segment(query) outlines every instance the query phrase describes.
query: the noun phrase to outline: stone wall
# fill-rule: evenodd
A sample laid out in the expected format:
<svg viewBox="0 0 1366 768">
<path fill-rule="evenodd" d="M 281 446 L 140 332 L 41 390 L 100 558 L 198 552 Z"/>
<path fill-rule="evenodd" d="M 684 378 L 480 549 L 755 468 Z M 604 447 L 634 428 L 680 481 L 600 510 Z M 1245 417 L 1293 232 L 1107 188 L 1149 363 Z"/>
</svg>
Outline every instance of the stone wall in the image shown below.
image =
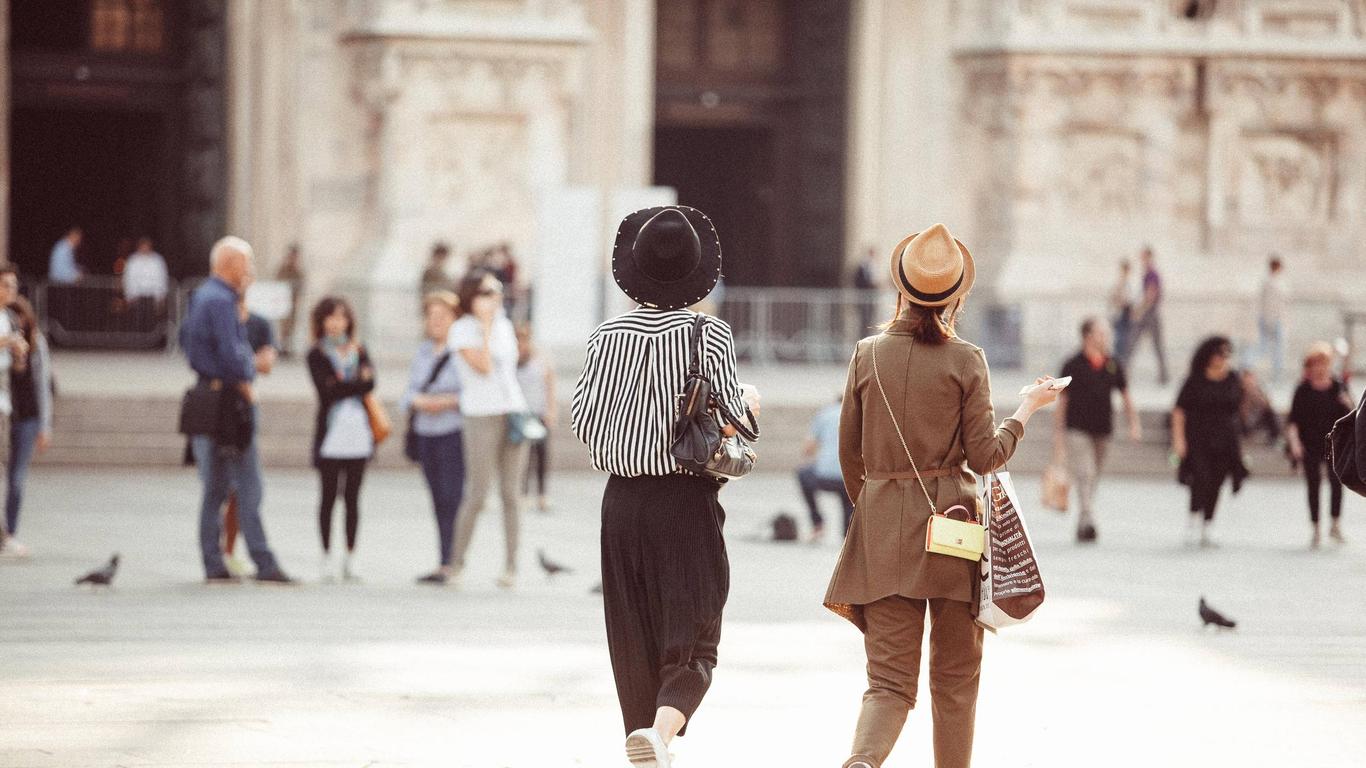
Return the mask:
<svg viewBox="0 0 1366 768">
<path fill-rule="evenodd" d="M 1222 331 L 1241 341 L 1253 337 L 1254 296 L 1271 254 L 1283 256 L 1296 306 L 1288 348 L 1293 356 L 1309 339 L 1340 333 L 1339 310 L 1366 301 L 1358 289 L 1366 275 L 1366 55 L 1362 3 L 1351 0 L 1203 3 L 1187 18 L 1188 3 L 1159 0 L 1037 0 L 1011 3 L 960 2 L 951 21 L 958 132 L 962 145 L 955 171 L 956 208 L 976 249 L 985 296 L 1021 307 L 1027 361 L 1042 366 L 1072 342 L 1081 316 L 1101 311 L 1121 258 L 1135 260 L 1141 244 L 1152 243 L 1167 279 L 1169 351 L 1179 362 L 1200 335 Z"/>
</svg>

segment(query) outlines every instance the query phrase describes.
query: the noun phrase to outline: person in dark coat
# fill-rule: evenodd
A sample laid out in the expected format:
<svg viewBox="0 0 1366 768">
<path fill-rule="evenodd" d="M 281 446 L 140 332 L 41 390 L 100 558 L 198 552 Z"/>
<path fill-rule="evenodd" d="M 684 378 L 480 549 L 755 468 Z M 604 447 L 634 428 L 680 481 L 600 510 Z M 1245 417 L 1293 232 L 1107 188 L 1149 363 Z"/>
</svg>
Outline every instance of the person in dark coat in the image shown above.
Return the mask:
<svg viewBox="0 0 1366 768">
<path fill-rule="evenodd" d="M 1327 342 L 1316 342 L 1309 350 L 1304 360 L 1304 377 L 1295 392 L 1285 432 L 1290 452 L 1296 463 L 1302 466 L 1306 482 L 1312 531 L 1310 547 L 1316 550 L 1320 545 L 1320 494 L 1321 478 L 1326 474 L 1330 488 L 1330 538 L 1337 543 L 1345 542 L 1340 526 L 1343 486 L 1331 467 L 1324 473 L 1325 462 L 1330 463 L 1326 442 L 1335 422 L 1351 411 L 1354 406 L 1344 382 L 1332 374 L 1333 349 Z"/>
<path fill-rule="evenodd" d="M 1178 480 L 1190 488 L 1190 506 L 1189 537 L 1204 547 L 1212 547 L 1211 529 L 1221 488 L 1226 480 L 1231 480 L 1236 494 L 1249 473 L 1242 460 L 1239 416 L 1244 390 L 1240 374 L 1231 367 L 1232 345 L 1228 338 L 1216 336 L 1204 340 L 1193 355 L 1189 374 L 1181 389 L 1172 414 L 1172 450 L 1179 459 Z"/>
<path fill-rule="evenodd" d="M 322 548 L 321 578 L 330 579 L 330 557 L 333 509 L 340 489 L 346 510 L 346 551 L 342 566 L 343 580 L 355 579 L 352 557 L 356 544 L 359 520 L 359 498 L 366 465 L 374 453 L 375 443 L 364 399 L 375 387 L 374 369 L 366 350 L 357 337 L 354 311 L 344 298 L 324 297 L 311 313 L 311 330 L 315 342 L 307 356 L 307 365 L 319 398 L 313 445 L 313 464 L 320 472 L 321 492 L 319 519 Z"/>
</svg>

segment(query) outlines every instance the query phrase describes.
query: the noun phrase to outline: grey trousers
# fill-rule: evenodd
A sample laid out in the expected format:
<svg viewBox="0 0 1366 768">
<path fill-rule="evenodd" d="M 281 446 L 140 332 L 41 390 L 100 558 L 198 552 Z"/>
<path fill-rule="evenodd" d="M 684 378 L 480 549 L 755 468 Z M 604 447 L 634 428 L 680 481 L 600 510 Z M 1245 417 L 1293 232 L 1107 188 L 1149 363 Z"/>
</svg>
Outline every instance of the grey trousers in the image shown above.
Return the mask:
<svg viewBox="0 0 1366 768">
<path fill-rule="evenodd" d="M 454 563 L 456 570 L 463 568 L 477 518 L 484 508 L 490 491 L 496 479 L 501 497 L 505 540 L 505 572 L 516 573 L 519 543 L 521 488 L 529 449 L 525 443 L 514 445 L 507 439 L 507 417 L 503 415 L 465 417 L 463 430 L 467 487 L 462 507 L 458 515 Z"/>
<path fill-rule="evenodd" d="M 1068 429 L 1066 434 L 1067 440 L 1069 472 L 1076 489 L 1080 511 L 1078 522 L 1078 528 L 1093 523 L 1093 501 L 1100 473 L 1104 463 L 1109 439 L 1108 435 L 1096 435 L 1076 429 Z"/>
</svg>

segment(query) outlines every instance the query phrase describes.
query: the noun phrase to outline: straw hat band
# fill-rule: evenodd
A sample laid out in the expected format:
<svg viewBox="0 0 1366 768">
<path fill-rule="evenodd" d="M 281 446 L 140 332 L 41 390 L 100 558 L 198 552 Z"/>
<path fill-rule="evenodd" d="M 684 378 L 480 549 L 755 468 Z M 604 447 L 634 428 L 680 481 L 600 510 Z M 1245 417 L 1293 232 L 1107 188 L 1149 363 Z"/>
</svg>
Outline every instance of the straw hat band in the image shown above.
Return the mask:
<svg viewBox="0 0 1366 768">
<path fill-rule="evenodd" d="M 936 293 L 926 293 L 918 290 L 910 284 L 903 270 L 897 270 L 896 274 L 901 284 L 903 291 L 913 298 L 924 303 L 932 303 L 944 301 L 954 295 L 962 285 L 966 274 L 966 270 L 960 271 L 959 276 L 955 283 L 944 291 Z"/>
</svg>

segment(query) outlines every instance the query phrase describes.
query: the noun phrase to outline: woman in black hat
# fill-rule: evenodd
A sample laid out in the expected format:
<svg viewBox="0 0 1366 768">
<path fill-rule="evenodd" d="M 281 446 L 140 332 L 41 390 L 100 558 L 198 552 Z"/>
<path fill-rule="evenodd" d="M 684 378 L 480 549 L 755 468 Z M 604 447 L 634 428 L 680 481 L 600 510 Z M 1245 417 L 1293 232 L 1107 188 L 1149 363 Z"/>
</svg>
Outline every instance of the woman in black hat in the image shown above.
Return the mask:
<svg viewBox="0 0 1366 768">
<path fill-rule="evenodd" d="M 595 468 L 610 474 L 603 498 L 601 539 L 604 607 L 610 654 L 627 736 L 626 752 L 634 766 L 669 768 L 668 742 L 683 733 L 710 685 L 729 584 L 729 567 L 722 532 L 725 513 L 718 501 L 718 481 L 683 471 L 670 453 L 678 394 L 682 391 L 688 367 L 691 332 L 697 314 L 686 309 L 709 295 L 721 274 L 721 250 L 713 224 L 701 211 L 683 206 L 662 206 L 631 213 L 621 224 L 612 256 L 615 282 L 639 307 L 600 325 L 588 340 L 586 365 L 576 387 L 572 411 L 572 430 L 588 447 Z M 758 413 L 758 393 L 743 393 L 738 381 L 730 327 L 717 318 L 706 318 L 701 334 L 701 367 L 719 404 L 732 414 Z"/>
</svg>

